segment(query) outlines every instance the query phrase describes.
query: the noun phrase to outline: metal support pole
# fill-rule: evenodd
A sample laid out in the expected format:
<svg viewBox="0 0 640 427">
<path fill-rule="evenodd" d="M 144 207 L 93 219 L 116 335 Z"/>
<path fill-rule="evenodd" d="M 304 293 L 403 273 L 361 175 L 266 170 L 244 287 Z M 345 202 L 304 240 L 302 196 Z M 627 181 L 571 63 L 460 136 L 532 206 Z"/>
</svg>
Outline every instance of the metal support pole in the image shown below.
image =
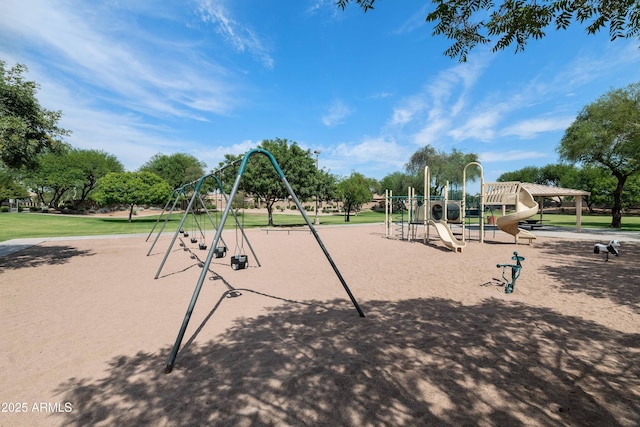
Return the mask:
<svg viewBox="0 0 640 427">
<path fill-rule="evenodd" d="M 154 278 L 158 279 L 162 269 L 176 240 L 178 235 L 184 224 L 187 216 L 191 209 L 196 196 L 197 196 L 199 189 L 198 185 L 194 192 L 194 194 L 190 200 L 187 208 L 184 215 L 182 217 L 179 225 L 163 258 Z"/>
<path fill-rule="evenodd" d="M 171 194 L 164 207 L 162 212 L 159 217 L 158 217 L 145 241 L 148 241 L 149 239 L 163 215 L 166 212 L 169 205 L 173 199 L 173 197 L 177 190 L 173 189 Z M 175 207 L 175 202 L 174 205 Z"/>
<path fill-rule="evenodd" d="M 182 187 L 176 196 L 175 200 L 161 228 L 157 234 L 147 254 L 148 257 L 151 253 L 160 236 L 164 230 L 177 203 L 179 198 L 182 193 Z M 154 227 L 155 229 L 155 224 Z"/>
<path fill-rule="evenodd" d="M 181 344 L 200 292 L 209 270 L 208 269 L 214 255 L 215 249 L 221 237 L 222 231 L 231 207 L 231 203 L 227 203 L 223 212 L 222 217 L 211 247 L 208 253 L 195 288 L 182 324 L 165 368 L 165 373 L 170 373 L 173 369 L 178 352 Z M 230 195 L 230 200 L 232 200 L 236 193 L 242 175 L 239 173 L 236 178 L 235 182 Z"/>
</svg>

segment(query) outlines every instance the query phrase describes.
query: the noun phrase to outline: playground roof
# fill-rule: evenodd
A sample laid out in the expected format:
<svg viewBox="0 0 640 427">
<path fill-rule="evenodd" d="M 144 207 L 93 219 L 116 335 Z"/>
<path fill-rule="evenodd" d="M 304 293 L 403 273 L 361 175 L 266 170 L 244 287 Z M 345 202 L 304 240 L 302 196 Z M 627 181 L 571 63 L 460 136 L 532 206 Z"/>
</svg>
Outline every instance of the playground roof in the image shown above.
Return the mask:
<svg viewBox="0 0 640 427">
<path fill-rule="evenodd" d="M 568 196 L 589 196 L 591 192 L 580 190 L 557 187 L 538 184 L 528 183 L 523 183 L 520 184 L 524 188 L 534 197 L 545 197 Z"/>
</svg>

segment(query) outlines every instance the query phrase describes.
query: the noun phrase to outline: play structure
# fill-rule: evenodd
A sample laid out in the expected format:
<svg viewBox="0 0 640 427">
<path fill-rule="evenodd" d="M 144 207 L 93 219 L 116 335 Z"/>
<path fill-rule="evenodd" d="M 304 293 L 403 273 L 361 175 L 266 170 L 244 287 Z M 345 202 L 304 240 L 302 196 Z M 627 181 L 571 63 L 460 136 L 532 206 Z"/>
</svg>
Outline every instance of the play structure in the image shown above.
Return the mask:
<svg viewBox="0 0 640 427">
<path fill-rule="evenodd" d="M 236 195 L 243 175 L 248 165 L 249 159 L 256 154 L 266 156 L 269 160 L 278 176 L 301 214 L 314 237 L 343 287 L 360 316 L 364 318 L 364 314 L 313 225 L 295 193 L 288 182 L 284 174 L 273 155 L 268 151 L 261 149 L 252 149 L 242 159 L 233 185 L 227 201 L 233 200 Z M 209 267 L 216 254 L 216 250 L 222 242 L 222 232 L 229 213 L 233 212 L 232 203 L 228 202 L 225 207 L 220 220 L 215 229 L 215 235 L 206 258 L 201 264 L 202 269 L 198 279 L 191 299 L 174 345 L 165 368 L 165 373 L 171 373 L 192 313 L 204 282 L 209 272 Z M 173 237 L 172 246 L 183 227 L 189 210 L 199 194 L 203 183 L 210 175 L 199 179 L 193 188 L 194 193 L 191 198 L 187 210 L 181 219 L 180 228 Z M 245 268 L 246 254 L 234 254 L 231 260 L 231 265 L 234 270 L 239 270 Z M 243 228 L 234 213 L 236 220 L 236 238 L 238 230 Z M 218 185 L 221 190 L 222 186 L 218 180 Z M 172 203 L 168 202 L 166 208 Z M 177 198 L 175 194 L 171 196 Z M 163 263 L 167 256 L 166 254 Z"/>
<path fill-rule="evenodd" d="M 519 224 L 537 213 L 538 204 L 527 190 L 518 182 L 507 182 L 485 183 L 481 163 L 471 161 L 463 170 L 462 194 L 459 200 L 450 200 L 449 195 L 449 183 L 447 182 L 441 195 L 431 195 L 431 180 L 429 166 L 424 167 L 424 193 L 429 197 L 416 196 L 415 189 L 409 187 L 406 196 L 395 196 L 388 189 L 385 193 L 385 236 L 412 241 L 417 240 L 418 232 L 422 227 L 424 243 L 429 243 L 431 239 L 431 228 L 435 231 L 443 245 L 454 252 L 462 252 L 466 246 L 466 240 L 471 238 L 470 230 L 477 225 L 479 242 L 483 244 L 485 237 L 485 212 L 491 207 L 500 206 L 503 215 L 496 221 L 487 225 L 505 232 L 513 236 L 516 244 L 521 239 L 530 241 L 536 238 L 534 234 L 519 227 Z M 467 168 L 474 166 L 480 168 L 480 190 L 479 201 L 476 206 L 468 206 L 466 199 L 466 178 Z M 400 221 L 393 221 L 394 206 L 400 206 Z M 456 234 L 452 229 L 453 223 L 460 227 L 461 232 Z M 514 211 L 507 213 L 506 206 L 512 206 Z M 495 216 L 491 215 L 490 219 L 495 220 Z M 465 230 L 469 232 L 465 237 Z"/>
</svg>

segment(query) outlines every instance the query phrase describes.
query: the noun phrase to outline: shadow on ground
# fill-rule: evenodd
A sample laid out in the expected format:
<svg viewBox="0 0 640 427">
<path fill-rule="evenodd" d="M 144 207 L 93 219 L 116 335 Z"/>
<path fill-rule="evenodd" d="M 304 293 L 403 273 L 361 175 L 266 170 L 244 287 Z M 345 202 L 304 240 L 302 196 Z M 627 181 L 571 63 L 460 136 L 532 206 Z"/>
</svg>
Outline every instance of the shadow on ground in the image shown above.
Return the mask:
<svg viewBox="0 0 640 427">
<path fill-rule="evenodd" d="M 163 374 L 170 348 L 111 359 L 107 375 L 99 379 L 71 378 L 56 390 L 60 400 L 73 403 L 72 413 L 56 415 L 68 426 L 93 425 L 289 425 L 302 426 L 427 425 L 450 426 L 478 425 L 531 426 L 640 426 L 640 367 L 637 357 L 640 347 L 640 334 L 624 334 L 583 319 L 562 315 L 550 309 L 490 299 L 476 306 L 465 306 L 450 300 L 435 298 L 393 302 L 369 301 L 363 306 L 368 317 L 362 318 L 343 301 L 323 302 L 316 306 L 286 303 L 255 319 L 240 319 L 223 336 L 205 343 L 194 342 L 179 354 L 172 374 Z"/>
<path fill-rule="evenodd" d="M 75 247 L 64 245 L 58 245 L 54 246 L 32 246 L 28 248 L 8 255 L 0 258 L 0 273 L 5 270 L 37 267 L 43 265 L 51 265 L 64 264 L 70 262 L 70 259 L 79 256 L 92 256 L 96 254 L 88 250 L 79 250 Z"/>
<path fill-rule="evenodd" d="M 593 249 L 595 243 L 587 241 L 559 240 L 550 241 L 543 242 L 542 247 L 546 252 L 546 256 L 553 259 L 553 263 L 545 268 L 545 272 L 559 285 L 561 292 L 582 293 L 594 298 L 602 299 L 607 298 L 618 304 L 628 306 L 640 313 L 640 260 L 640 244 L 634 243 L 622 243 L 619 257 L 610 255 L 608 262 L 603 254 L 594 254 Z"/>
</svg>

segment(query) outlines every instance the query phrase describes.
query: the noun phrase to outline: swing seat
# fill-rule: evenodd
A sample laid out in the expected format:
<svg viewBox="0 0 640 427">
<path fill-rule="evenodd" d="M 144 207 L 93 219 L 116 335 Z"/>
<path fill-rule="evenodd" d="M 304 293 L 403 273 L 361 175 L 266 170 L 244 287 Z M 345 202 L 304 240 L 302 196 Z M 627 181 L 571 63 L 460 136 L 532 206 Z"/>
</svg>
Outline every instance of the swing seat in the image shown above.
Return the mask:
<svg viewBox="0 0 640 427">
<path fill-rule="evenodd" d="M 184 231 L 182 232 L 184 237 L 188 237 L 189 235 L 190 234 L 186 231 Z"/>
<path fill-rule="evenodd" d="M 191 240 L 190 238 L 191 243 L 197 243 L 198 241 L 199 240 L 195 237 L 191 237 Z"/>
<path fill-rule="evenodd" d="M 215 248 L 214 255 L 215 258 L 222 258 L 226 256 L 226 254 L 227 248 L 224 246 L 220 246 Z"/>
<path fill-rule="evenodd" d="M 247 269 L 248 265 L 248 257 L 245 255 L 235 255 L 231 257 L 231 266 L 233 270 Z"/>
<path fill-rule="evenodd" d="M 205 243 L 201 242 L 198 246 L 200 250 L 205 250 L 207 249 L 207 245 Z"/>
</svg>

